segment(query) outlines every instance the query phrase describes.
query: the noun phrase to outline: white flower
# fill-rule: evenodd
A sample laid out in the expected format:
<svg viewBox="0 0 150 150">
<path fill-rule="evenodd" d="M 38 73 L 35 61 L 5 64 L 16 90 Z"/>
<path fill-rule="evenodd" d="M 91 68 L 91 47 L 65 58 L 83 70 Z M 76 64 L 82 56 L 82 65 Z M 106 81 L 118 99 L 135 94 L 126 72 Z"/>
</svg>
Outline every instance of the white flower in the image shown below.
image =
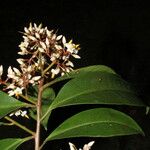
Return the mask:
<svg viewBox="0 0 150 150">
<path fill-rule="evenodd" d="M 25 33 L 30 34 L 30 31 L 26 28 L 28 27 L 24 27 L 24 29 Z"/>
<path fill-rule="evenodd" d="M 21 50 L 21 51 L 17 53 L 20 55 L 27 55 L 28 53 L 27 49 L 26 48 L 28 47 L 29 43 L 27 42 L 21 42 L 21 45 L 20 43 L 19 47 Z"/>
<path fill-rule="evenodd" d="M 18 52 L 19 55 L 27 55 L 28 53 L 28 51 L 24 48 L 25 49 L 23 50 L 22 49 L 24 49 L 22 48 L 20 49 L 22 50 L 22 51 Z"/>
<path fill-rule="evenodd" d="M 39 39 L 40 39 L 40 34 L 36 32 L 35 35 L 36 38 Z"/>
<path fill-rule="evenodd" d="M 39 34 L 43 34 L 43 33 L 45 30 L 43 28 L 39 30 Z"/>
<path fill-rule="evenodd" d="M 38 81 L 40 80 L 41 76 L 34 76 L 36 77 L 31 77 L 33 78 L 29 80 L 29 84 L 30 83 L 33 85 L 35 85 L 37 82 Z"/>
<path fill-rule="evenodd" d="M 16 74 L 16 75 L 21 76 L 21 73 L 17 68 L 13 67 L 13 69 Z"/>
<path fill-rule="evenodd" d="M 56 34 L 52 34 L 54 35 L 50 38 L 53 40 L 57 39 L 56 38 Z"/>
<path fill-rule="evenodd" d="M 38 40 L 33 36 L 28 36 L 29 39 L 33 41 L 34 41 Z"/>
<path fill-rule="evenodd" d="M 8 74 L 7 75 L 8 79 L 12 79 L 13 81 L 14 83 L 14 81 L 17 82 L 18 82 L 22 74 L 21 73 L 17 68 L 13 68 L 13 70 L 10 65 L 8 69 Z"/>
<path fill-rule="evenodd" d="M 34 69 L 34 67 L 30 65 L 31 66 L 27 66 L 27 68 L 25 72 L 29 72 L 29 73 L 33 71 Z"/>
<path fill-rule="evenodd" d="M 80 55 L 72 54 L 73 57 L 77 59 L 80 59 L 82 57 L 78 56 Z"/>
<path fill-rule="evenodd" d="M 23 38 L 25 42 L 22 42 L 22 43 L 25 47 L 27 43 L 28 45 L 29 39 L 27 36 L 23 36 Z"/>
<path fill-rule="evenodd" d="M 29 26 L 28 30 L 31 32 L 33 31 L 32 23 L 30 23 Z"/>
<path fill-rule="evenodd" d="M 35 62 L 33 66 L 34 66 L 32 70 L 36 69 L 35 68 L 35 66 L 40 70 L 41 69 L 41 65 L 45 66 L 44 65 L 46 62 L 46 60 L 42 55 L 41 58 L 36 61 L 38 62 Z"/>
<path fill-rule="evenodd" d="M 70 150 L 77 150 L 77 149 L 74 144 L 73 144 L 69 142 Z"/>
<path fill-rule="evenodd" d="M 23 50 L 26 50 L 26 48 L 29 44 L 29 39 L 25 36 L 23 36 L 24 40 L 24 42 L 20 42 L 22 43 L 18 46 Z"/>
<path fill-rule="evenodd" d="M 21 114 L 21 110 L 19 110 L 13 114 L 16 116 L 20 116 Z"/>
<path fill-rule="evenodd" d="M 59 45 L 55 45 L 55 48 L 59 50 L 63 49 L 61 48 L 63 47 Z"/>
<path fill-rule="evenodd" d="M 60 69 L 58 68 L 54 69 L 53 69 L 50 71 L 56 75 L 60 72 Z"/>
<path fill-rule="evenodd" d="M 40 47 L 39 46 L 38 50 L 43 53 L 44 51 L 44 49 Z"/>
<path fill-rule="evenodd" d="M 89 143 L 84 145 L 83 149 L 78 149 L 81 150 L 90 150 L 92 146 L 94 143 L 94 141 L 93 141 L 89 142 Z M 77 150 L 76 146 L 73 144 L 69 142 L 70 150 Z"/>
<path fill-rule="evenodd" d="M 53 79 L 55 75 L 59 74 L 60 70 L 60 68 L 55 68 L 57 69 L 51 69 L 52 77 Z"/>
<path fill-rule="evenodd" d="M 15 78 L 15 74 L 11 67 L 10 65 L 7 72 L 9 73 L 7 74 L 8 78 Z"/>
<path fill-rule="evenodd" d="M 21 111 L 21 116 L 23 117 L 27 116 L 27 111 L 25 110 L 26 111 Z"/>
<path fill-rule="evenodd" d="M 71 43 L 66 43 L 65 42 L 64 47 L 68 49 L 66 50 L 71 53 L 73 53 L 73 51 L 75 48 L 73 44 Z"/>
<path fill-rule="evenodd" d="M 18 61 L 17 62 L 21 65 L 25 64 L 24 63 L 24 59 L 20 58 L 16 60 Z"/>
<path fill-rule="evenodd" d="M 64 76 L 66 74 L 63 72 L 62 71 L 61 76 Z"/>
<path fill-rule="evenodd" d="M 36 76 L 32 78 L 33 81 L 37 81 L 42 77 L 40 76 Z"/>
<path fill-rule="evenodd" d="M 66 64 L 66 66 L 69 66 L 74 67 L 74 64 L 70 61 L 69 60 Z"/>
<path fill-rule="evenodd" d="M 89 143 L 84 145 L 83 150 L 90 150 L 92 146 L 92 145 L 96 142 L 93 141 L 89 142 Z"/>
<path fill-rule="evenodd" d="M 78 55 L 77 54 L 79 49 L 79 45 L 76 45 L 72 43 L 72 40 L 70 40 L 67 44 L 66 41 L 65 40 L 63 41 L 64 47 L 66 50 L 66 51 L 70 53 L 74 58 L 78 59 L 82 58 Z"/>
<path fill-rule="evenodd" d="M 62 38 L 62 35 L 58 35 L 60 36 L 57 36 L 56 40 L 58 41 L 59 40 Z"/>
<path fill-rule="evenodd" d="M 0 65 L 0 79 L 3 73 L 3 67 L 4 66 Z"/>
<path fill-rule="evenodd" d="M 49 31 L 50 30 L 46 30 L 47 36 L 49 37 L 53 36 L 52 35 L 53 30 Z"/>
<path fill-rule="evenodd" d="M 66 44 L 66 39 L 64 35 L 62 38 L 62 43 L 65 44 Z"/>
<path fill-rule="evenodd" d="M 27 111 L 26 110 L 22 111 L 23 110 L 17 110 L 17 111 L 9 114 L 10 117 L 14 115 L 17 117 L 20 116 L 24 117 L 29 118 L 27 114 Z"/>
<path fill-rule="evenodd" d="M 22 87 L 23 88 L 18 87 L 12 90 L 8 91 L 9 96 L 11 96 L 15 95 L 17 97 L 22 94 L 22 92 L 24 88 Z"/>
<path fill-rule="evenodd" d="M 45 43 L 40 41 L 40 44 L 44 50 L 45 49 L 47 48 Z"/>
<path fill-rule="evenodd" d="M 42 27 L 42 25 L 41 23 L 38 27 L 34 22 L 34 29 L 39 32 Z"/>
<path fill-rule="evenodd" d="M 68 74 L 71 70 L 71 68 L 70 67 L 66 67 L 65 69 Z"/>
<path fill-rule="evenodd" d="M 53 61 L 59 58 L 60 56 L 60 54 L 58 53 L 52 53 L 50 60 Z"/>
<path fill-rule="evenodd" d="M 47 37 L 45 41 L 47 47 L 49 47 L 49 43 L 50 45 L 49 40 Z"/>
<path fill-rule="evenodd" d="M 65 55 L 62 57 L 62 61 L 63 60 L 67 61 L 69 59 L 69 55 Z"/>
</svg>

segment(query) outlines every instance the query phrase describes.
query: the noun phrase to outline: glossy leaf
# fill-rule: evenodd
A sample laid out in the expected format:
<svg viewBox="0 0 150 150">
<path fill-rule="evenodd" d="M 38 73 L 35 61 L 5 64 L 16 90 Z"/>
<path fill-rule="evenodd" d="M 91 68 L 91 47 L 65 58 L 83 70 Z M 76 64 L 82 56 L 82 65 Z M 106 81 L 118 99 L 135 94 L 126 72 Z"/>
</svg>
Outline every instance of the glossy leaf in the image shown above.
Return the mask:
<svg viewBox="0 0 150 150">
<path fill-rule="evenodd" d="M 23 143 L 26 141 L 32 139 L 30 138 L 26 138 L 22 139 L 18 138 L 6 138 L 8 139 L 4 139 L 0 140 L 0 149 L 3 150 L 16 150 L 17 148 L 18 147 Z"/>
<path fill-rule="evenodd" d="M 135 134 L 144 134 L 142 130 L 139 126 L 132 118 L 125 114 L 119 111 L 111 109 L 112 108 L 97 108 L 95 109 L 87 110 L 79 113 L 73 116 L 65 121 L 58 127 L 47 137 L 46 141 L 50 141 L 51 140 L 68 138 L 73 137 L 106 137 L 119 136 Z"/>
<path fill-rule="evenodd" d="M 22 107 L 29 107 L 29 104 L 21 102 L 18 100 L 12 97 L 8 96 L 9 95 L 1 91 L 0 92 L 0 118 L 1 118 L 3 117 L 9 113 Z"/>
<path fill-rule="evenodd" d="M 85 74 L 77 78 L 73 79 L 66 83 L 63 87 L 59 92 L 56 98 L 53 102 L 51 106 L 51 110 L 52 109 L 59 107 L 67 106 L 71 105 L 88 104 L 108 104 L 125 105 L 140 106 L 144 106 L 144 105 L 139 99 L 128 83 L 122 79 L 117 75 L 111 73 L 101 72 L 90 72 L 92 73 Z"/>
<path fill-rule="evenodd" d="M 68 73 L 63 76 L 57 78 L 52 81 L 51 81 L 49 85 L 59 82 L 65 80 L 73 78 L 79 77 L 86 74 L 93 72 L 105 72 L 109 73 L 116 74 L 114 70 L 113 70 L 109 67 L 102 65 L 92 65 L 94 66 L 83 67 L 79 69 L 77 69 Z"/>
</svg>

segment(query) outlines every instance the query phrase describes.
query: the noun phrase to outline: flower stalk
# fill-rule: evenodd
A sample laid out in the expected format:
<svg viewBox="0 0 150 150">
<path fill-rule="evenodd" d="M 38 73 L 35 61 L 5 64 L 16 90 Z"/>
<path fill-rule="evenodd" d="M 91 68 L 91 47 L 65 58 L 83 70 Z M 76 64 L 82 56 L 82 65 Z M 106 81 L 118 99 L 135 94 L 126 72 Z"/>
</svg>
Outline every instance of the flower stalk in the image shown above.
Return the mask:
<svg viewBox="0 0 150 150">
<path fill-rule="evenodd" d="M 35 132 L 32 131 L 26 127 L 22 125 L 14 120 L 7 116 L 6 115 L 5 119 L 8 120 L 8 121 L 22 129 L 28 133 L 34 136 L 35 136 Z"/>
<path fill-rule="evenodd" d="M 38 94 L 37 109 L 37 122 L 36 127 L 35 142 L 35 150 L 40 150 L 40 131 L 41 127 L 40 129 L 41 124 L 40 126 L 41 122 L 40 119 L 41 121 L 41 113 L 42 99 L 42 90 L 43 92 L 42 87 L 44 82 L 44 78 L 42 78 L 39 82 L 39 89 Z"/>
<path fill-rule="evenodd" d="M 36 102 L 32 100 L 31 101 L 28 97 L 21 94 L 19 96 L 23 98 L 25 100 L 33 104 L 34 106 L 36 103 Z"/>
</svg>

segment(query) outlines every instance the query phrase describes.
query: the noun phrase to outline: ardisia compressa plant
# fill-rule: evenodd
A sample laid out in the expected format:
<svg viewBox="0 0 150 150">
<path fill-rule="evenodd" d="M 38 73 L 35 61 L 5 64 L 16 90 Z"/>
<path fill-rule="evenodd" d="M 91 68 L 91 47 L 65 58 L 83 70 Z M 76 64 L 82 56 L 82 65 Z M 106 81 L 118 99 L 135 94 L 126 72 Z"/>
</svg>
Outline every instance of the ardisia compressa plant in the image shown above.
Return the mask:
<svg viewBox="0 0 150 150">
<path fill-rule="evenodd" d="M 79 45 L 74 44 L 72 40 L 68 41 L 63 35 L 58 35 L 52 30 L 48 30 L 47 26 L 44 29 L 40 23 L 39 27 L 35 24 L 30 24 L 28 28 L 24 27 L 23 38 L 23 42 L 19 45 L 20 51 L 17 53 L 21 56 L 16 60 L 19 64 L 19 68 L 9 67 L 7 72 L 7 76 L 3 75 L 3 65 L 0 66 L 0 82 L 2 90 L 0 93 L 0 126 L 14 125 L 27 132 L 30 136 L 23 138 L 8 138 L 0 140 L 0 146 L 2 150 L 8 149 L 10 150 L 14 150 L 24 142 L 33 139 L 35 140 L 35 150 L 41 150 L 48 141 L 59 139 L 78 137 L 107 137 L 137 134 L 144 134 L 142 130 L 136 122 L 130 117 L 122 112 L 107 107 L 107 105 L 118 105 L 141 106 L 145 106 L 138 98 L 135 91 L 131 88 L 129 84 L 125 81 L 109 67 L 101 65 L 89 66 L 74 70 L 73 69 L 74 65 L 72 61 L 74 58 L 79 59 L 80 57 L 78 53 L 80 49 Z M 40 138 L 42 125 L 47 132 L 47 124 L 52 111 L 57 108 L 61 107 L 77 105 L 85 105 L 87 104 L 103 104 L 103 108 L 97 107 L 99 108 L 90 109 L 80 112 L 66 120 L 50 133 L 48 135 L 44 140 Z M 24 119 L 34 119 L 36 122 L 36 129 L 33 131 L 15 119 L 18 117 L 24 117 Z M 66 83 L 60 90 L 56 96 L 53 85 L 66 79 Z M 89 150 L 94 142 L 91 142 L 83 147 L 83 150 Z M 69 145 L 71 150 L 76 150 L 76 148 L 71 142 Z"/>
</svg>

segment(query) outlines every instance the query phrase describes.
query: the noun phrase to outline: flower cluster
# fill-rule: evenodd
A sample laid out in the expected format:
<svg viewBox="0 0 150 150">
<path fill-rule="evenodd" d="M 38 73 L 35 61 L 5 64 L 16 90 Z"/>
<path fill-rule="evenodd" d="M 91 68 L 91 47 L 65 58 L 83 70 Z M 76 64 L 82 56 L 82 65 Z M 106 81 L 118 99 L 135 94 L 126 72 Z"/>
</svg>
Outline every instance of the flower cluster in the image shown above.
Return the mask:
<svg viewBox="0 0 150 150">
<path fill-rule="evenodd" d="M 24 117 L 29 118 L 27 114 L 27 111 L 26 110 L 22 111 L 23 110 L 17 110 L 17 111 L 9 114 L 10 117 L 14 115 L 17 117 L 20 116 Z"/>
<path fill-rule="evenodd" d="M 94 143 L 94 141 L 93 141 L 89 142 L 89 143 L 84 145 L 83 148 L 83 149 L 80 148 L 79 150 L 90 150 L 92 146 Z M 70 143 L 69 142 L 70 150 L 77 150 L 76 146 L 74 144 Z"/>
<path fill-rule="evenodd" d="M 25 27 L 24 30 L 23 35 L 23 39 L 24 39 L 19 46 L 20 50 L 18 54 L 23 57 L 17 59 L 18 64 L 19 62 L 20 69 L 15 68 L 10 66 L 8 69 L 7 73 L 7 77 L 4 81 L 2 78 L 3 72 L 3 67 L 1 64 L 0 69 L 0 82 L 3 86 L 3 90 L 7 92 L 8 92 L 9 96 L 16 96 L 17 98 L 21 95 L 27 95 L 27 92 L 28 86 L 38 84 L 38 81 L 42 78 L 52 79 L 53 78 L 57 75 L 59 74 L 63 75 L 66 73 L 71 71 L 74 66 L 74 64 L 70 61 L 70 57 L 73 57 L 78 59 L 81 57 L 78 55 L 79 45 L 74 44 L 72 40 L 71 39 L 68 43 L 66 40 L 65 36 L 61 35 L 57 36 L 55 32 L 52 30 L 48 30 L 47 26 L 43 28 L 41 23 L 38 27 L 36 24 L 31 25 L 33 24 L 30 23 L 29 28 Z"/>
<path fill-rule="evenodd" d="M 29 84 L 35 85 L 41 77 L 42 76 L 32 76 L 32 72 L 30 68 L 26 68 L 22 67 L 21 70 L 21 71 L 18 69 L 14 67 L 12 68 L 11 66 L 9 67 L 7 72 L 7 76 L 6 80 L 2 80 L 3 68 L 2 64 L 0 67 L 0 84 L 3 84 L 4 86 L 3 90 L 8 92 L 9 96 L 13 96 L 14 94 L 17 98 L 20 97 L 18 96 L 23 94 L 23 90 L 27 89 Z"/>
<path fill-rule="evenodd" d="M 41 23 L 38 27 L 35 23 L 34 25 L 30 24 L 28 29 L 25 26 L 24 31 L 25 31 L 23 37 L 24 41 L 19 45 L 21 51 L 17 53 L 21 55 L 26 55 L 30 57 L 31 58 L 26 60 L 24 59 L 17 59 L 21 66 L 22 64 L 26 64 L 30 65 L 33 68 L 37 70 L 46 70 L 45 74 L 47 75 L 51 75 L 51 78 L 53 78 L 60 73 L 63 75 L 67 72 L 70 72 L 74 66 L 72 62 L 70 60 L 70 56 L 71 56 L 78 59 L 81 57 L 78 55 L 79 45 L 75 45 L 71 39 L 68 43 L 66 40 L 65 36 L 61 35 L 56 35 L 53 30 L 48 30 L 47 26 L 43 28 L 42 27 Z M 54 66 L 50 69 L 52 70 L 45 69 L 51 64 Z"/>
</svg>

